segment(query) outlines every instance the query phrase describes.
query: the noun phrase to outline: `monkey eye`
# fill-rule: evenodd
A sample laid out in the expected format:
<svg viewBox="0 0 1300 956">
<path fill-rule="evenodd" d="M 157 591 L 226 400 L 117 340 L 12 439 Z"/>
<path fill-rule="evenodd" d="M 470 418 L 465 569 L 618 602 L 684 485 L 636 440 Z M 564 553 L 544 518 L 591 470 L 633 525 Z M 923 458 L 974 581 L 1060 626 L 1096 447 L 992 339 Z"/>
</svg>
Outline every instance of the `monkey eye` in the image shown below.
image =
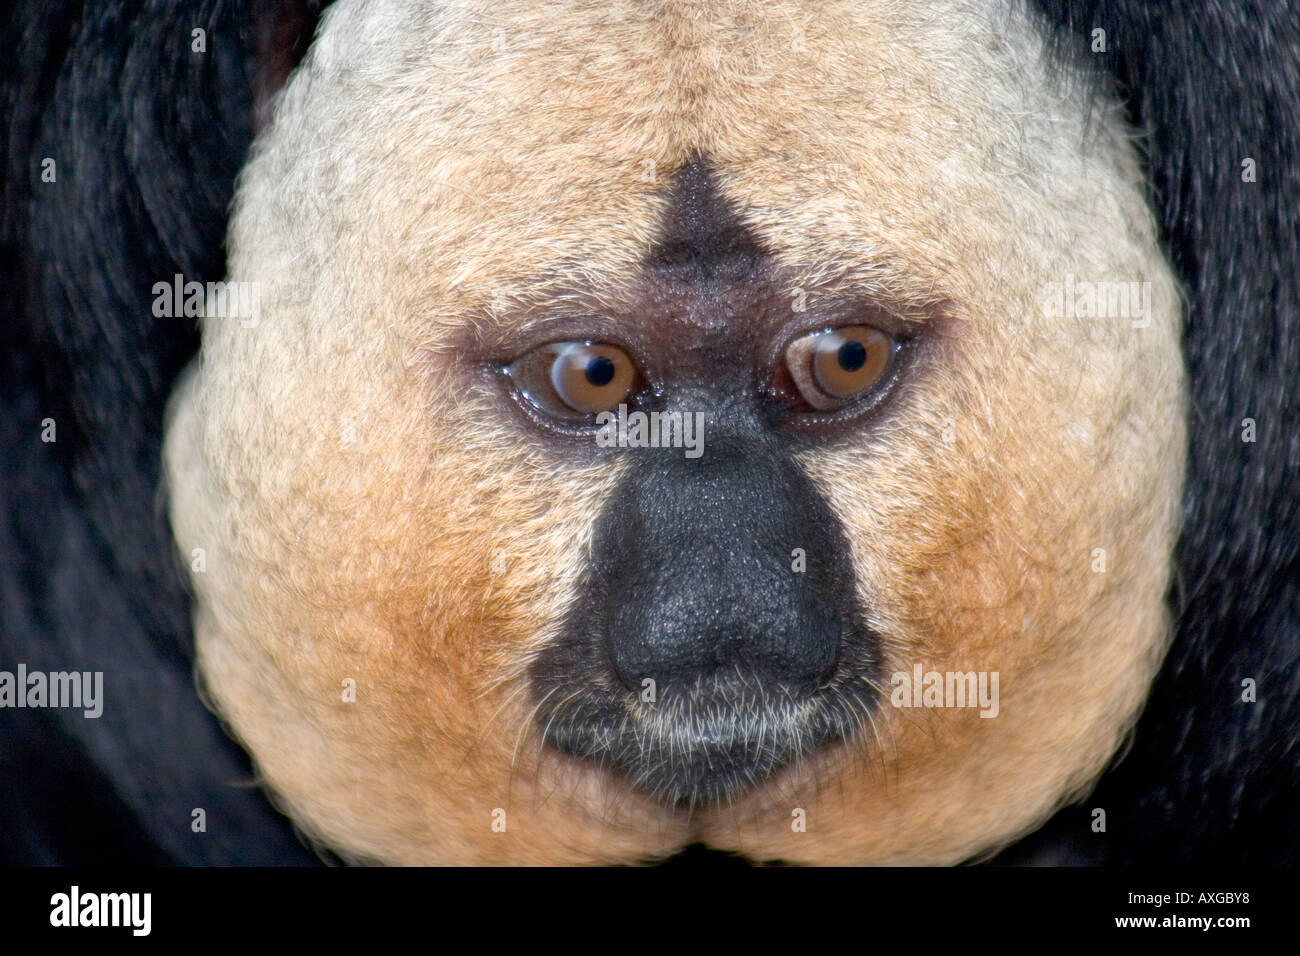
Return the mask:
<svg viewBox="0 0 1300 956">
<path fill-rule="evenodd" d="M 557 417 L 573 420 L 614 409 L 626 399 L 637 377 L 636 366 L 624 350 L 612 345 L 587 341 L 567 341 L 547 344 L 530 351 L 509 364 L 506 370 L 519 393 L 538 409 Z"/>
<path fill-rule="evenodd" d="M 787 346 L 785 353 L 785 370 L 799 397 L 815 411 L 829 411 L 837 409 L 870 390 L 884 379 L 893 361 L 895 342 L 890 336 L 869 326 L 845 326 L 823 330 L 797 338 Z"/>
</svg>

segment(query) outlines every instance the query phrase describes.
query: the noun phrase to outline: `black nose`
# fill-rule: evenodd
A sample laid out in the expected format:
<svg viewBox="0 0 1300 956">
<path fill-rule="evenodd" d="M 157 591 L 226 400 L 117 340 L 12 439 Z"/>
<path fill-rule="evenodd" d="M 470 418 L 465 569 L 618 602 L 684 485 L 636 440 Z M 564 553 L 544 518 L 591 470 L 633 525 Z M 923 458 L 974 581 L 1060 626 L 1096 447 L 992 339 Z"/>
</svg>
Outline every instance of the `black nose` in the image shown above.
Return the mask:
<svg viewBox="0 0 1300 956">
<path fill-rule="evenodd" d="M 836 665 L 845 619 L 853 605 L 851 562 L 841 526 L 813 484 L 782 448 L 778 449 L 758 430 L 728 435 L 705 431 L 704 454 L 694 460 L 673 449 L 644 449 L 596 527 L 593 561 L 609 656 L 619 681 L 639 693 L 649 677 L 663 693 L 676 686 L 687 690 L 699 678 L 727 675 L 762 681 L 764 691 L 811 692 L 828 680 Z"/>
</svg>

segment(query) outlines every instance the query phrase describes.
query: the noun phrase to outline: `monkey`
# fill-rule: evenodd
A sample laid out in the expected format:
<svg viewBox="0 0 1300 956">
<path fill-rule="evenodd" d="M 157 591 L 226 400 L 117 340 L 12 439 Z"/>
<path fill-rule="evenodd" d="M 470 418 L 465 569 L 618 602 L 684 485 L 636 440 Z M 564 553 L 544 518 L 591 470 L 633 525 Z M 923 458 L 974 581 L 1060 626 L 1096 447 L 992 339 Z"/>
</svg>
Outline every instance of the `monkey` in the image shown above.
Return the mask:
<svg viewBox="0 0 1300 956">
<path fill-rule="evenodd" d="M 34 594 L 6 617 L 7 654 L 53 671 L 64 665 L 35 641 L 54 631 L 72 667 L 104 662 L 105 723 L 28 710 L 27 737 L 68 741 L 64 765 L 87 763 L 124 796 L 101 812 L 138 820 L 154 789 L 172 793 L 169 819 L 117 854 L 208 862 L 303 861 L 312 846 L 345 862 L 400 864 L 606 864 L 662 861 L 693 845 L 755 861 L 819 864 L 1294 862 L 1300 715 L 1295 557 L 1296 75 L 1294 14 L 1264 5 L 1245 18 L 1214 1 L 1159 16 L 1130 4 L 829 2 L 365 3 L 210 11 L 208 51 L 171 58 L 182 84 L 122 105 L 168 95 L 207 118 L 213 151 L 162 124 L 153 156 L 110 122 L 123 170 L 87 173 L 87 155 L 63 162 L 64 185 L 32 183 L 32 158 L 58 146 L 26 106 L 5 124 L 33 143 L 6 207 L 21 321 L 7 341 L 16 475 L 5 547 L 7 592 Z M 51 97 L 84 124 L 38 67 L 52 46 L 22 50 L 21 104 Z M 105 237 L 132 261 L 81 276 L 65 267 L 87 236 Z M 17 806 L 30 860 L 68 825 Z M 199 322 L 149 308 L 191 280 L 205 291 Z M 116 687 L 109 656 L 122 620 L 138 667 Z M 37 447 L 32 422 L 71 421 L 71 446 Z M 77 40 L 111 48 L 128 14 Z M 106 193 L 149 159 L 165 176 Z M 153 760 L 114 763 L 113 735 Z M 182 214 L 189 184 L 208 189 L 192 222 Z M 113 231 L 119 205 L 148 229 Z M 208 840 L 191 827 L 195 808 L 222 837 Z M 75 599 L 95 579 L 108 599 Z M 145 694 L 130 716 L 123 684 Z M 43 521 L 63 534 L 36 548 Z"/>
</svg>

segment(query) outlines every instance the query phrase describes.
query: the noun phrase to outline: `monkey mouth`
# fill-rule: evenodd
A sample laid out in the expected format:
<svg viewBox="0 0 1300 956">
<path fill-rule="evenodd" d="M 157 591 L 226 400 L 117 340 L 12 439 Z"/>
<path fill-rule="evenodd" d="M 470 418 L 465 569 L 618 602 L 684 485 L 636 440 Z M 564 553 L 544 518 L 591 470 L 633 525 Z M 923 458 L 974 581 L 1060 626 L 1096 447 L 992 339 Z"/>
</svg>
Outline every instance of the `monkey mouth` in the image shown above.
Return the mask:
<svg viewBox="0 0 1300 956">
<path fill-rule="evenodd" d="M 870 681 L 839 679 L 809 694 L 793 695 L 778 687 L 765 689 L 751 677 L 738 675 L 698 679 L 693 686 L 676 691 L 668 687 L 655 702 L 617 691 L 591 689 L 568 694 L 550 693 L 537 711 L 544 744 L 562 753 L 607 768 L 662 805 L 690 809 L 731 802 L 784 767 L 854 734 L 869 719 L 877 696 Z"/>
</svg>

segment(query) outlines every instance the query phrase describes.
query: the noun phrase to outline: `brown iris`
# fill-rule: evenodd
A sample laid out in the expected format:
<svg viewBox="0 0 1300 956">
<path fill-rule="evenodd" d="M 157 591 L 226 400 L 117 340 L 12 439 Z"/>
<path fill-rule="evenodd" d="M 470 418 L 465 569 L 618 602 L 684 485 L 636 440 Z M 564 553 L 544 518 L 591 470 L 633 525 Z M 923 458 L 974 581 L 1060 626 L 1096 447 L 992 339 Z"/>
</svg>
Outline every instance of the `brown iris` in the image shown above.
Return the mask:
<svg viewBox="0 0 1300 956">
<path fill-rule="evenodd" d="M 600 343 L 572 341 L 547 344 L 533 350 L 511 363 L 507 370 L 520 392 L 533 404 L 544 411 L 562 418 L 575 419 L 614 409 L 625 400 L 636 378 L 636 367 L 626 352 L 616 346 Z"/>
<path fill-rule="evenodd" d="M 786 348 L 786 362 L 791 377 L 801 396 L 814 410 L 825 411 L 837 409 L 856 397 L 865 393 L 883 380 L 891 365 L 893 354 L 893 340 L 878 329 L 865 326 L 846 326 L 821 331 L 800 337 Z"/>
</svg>

